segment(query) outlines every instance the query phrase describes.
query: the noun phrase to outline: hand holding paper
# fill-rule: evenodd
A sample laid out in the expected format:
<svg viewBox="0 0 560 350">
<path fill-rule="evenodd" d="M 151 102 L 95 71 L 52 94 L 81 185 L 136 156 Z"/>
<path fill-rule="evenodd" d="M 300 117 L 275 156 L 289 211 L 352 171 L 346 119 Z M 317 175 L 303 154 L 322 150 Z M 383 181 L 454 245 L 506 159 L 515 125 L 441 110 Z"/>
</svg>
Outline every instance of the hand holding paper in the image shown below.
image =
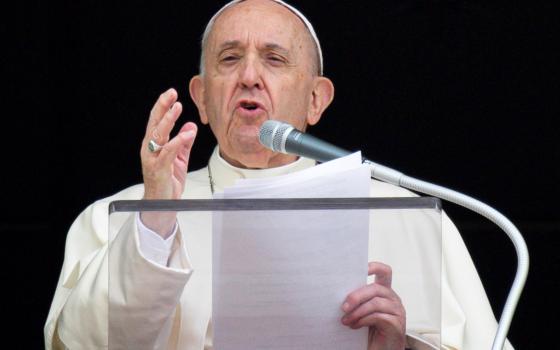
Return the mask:
<svg viewBox="0 0 560 350">
<path fill-rule="evenodd" d="M 375 275 L 375 282 L 366 286 L 360 288 L 349 294 L 342 306 L 345 315 L 342 319 L 342 323 L 354 329 L 365 327 L 370 327 L 369 350 L 400 350 L 404 348 L 405 344 L 406 318 L 406 313 L 400 298 L 391 287 L 392 277 L 391 267 L 379 262 L 369 262 L 368 275 Z"/>
</svg>

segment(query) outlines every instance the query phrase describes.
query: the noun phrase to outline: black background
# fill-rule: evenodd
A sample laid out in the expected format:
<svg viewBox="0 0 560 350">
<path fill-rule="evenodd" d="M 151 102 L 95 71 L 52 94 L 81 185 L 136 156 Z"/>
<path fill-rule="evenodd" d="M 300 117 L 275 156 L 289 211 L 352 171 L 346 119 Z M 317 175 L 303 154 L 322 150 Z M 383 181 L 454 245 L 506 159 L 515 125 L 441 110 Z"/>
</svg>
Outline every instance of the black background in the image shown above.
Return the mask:
<svg viewBox="0 0 560 350">
<path fill-rule="evenodd" d="M 361 149 L 367 157 L 418 178 L 425 179 L 468 193 L 496 207 L 518 225 L 527 240 L 532 260 L 529 279 L 508 337 L 518 349 L 552 348 L 556 328 L 559 264 L 558 253 L 560 227 L 557 211 L 559 169 L 557 79 L 555 12 L 551 5 L 527 1 L 513 3 L 505 1 L 322 1 L 291 2 L 310 18 L 321 40 L 325 59 L 325 74 L 334 81 L 337 96 L 320 123 L 309 132 L 352 150 Z M 10 47 L 2 56 L 6 75 L 3 114 L 4 152 L 2 178 L 3 217 L 0 228 L 6 244 L 4 283 L 14 294 L 2 308 L 15 313 L 10 318 L 14 330 L 24 333 L 22 348 L 43 348 L 42 331 L 62 263 L 65 235 L 72 221 L 89 203 L 142 181 L 138 153 L 148 114 L 159 93 L 175 86 L 185 107 L 181 121 L 199 119 L 188 96 L 187 81 L 197 72 L 200 36 L 207 21 L 223 1 L 190 2 L 185 0 L 138 3 L 85 1 L 61 3 L 24 3 L 2 14 L 15 23 L 6 25 Z M 461 231 L 485 285 L 495 313 L 499 316 L 516 267 L 514 248 L 505 235 L 484 219 L 448 203 L 443 205 Z M 191 160 L 191 170 L 205 165 L 215 142 L 208 128 L 201 127 Z"/>
</svg>

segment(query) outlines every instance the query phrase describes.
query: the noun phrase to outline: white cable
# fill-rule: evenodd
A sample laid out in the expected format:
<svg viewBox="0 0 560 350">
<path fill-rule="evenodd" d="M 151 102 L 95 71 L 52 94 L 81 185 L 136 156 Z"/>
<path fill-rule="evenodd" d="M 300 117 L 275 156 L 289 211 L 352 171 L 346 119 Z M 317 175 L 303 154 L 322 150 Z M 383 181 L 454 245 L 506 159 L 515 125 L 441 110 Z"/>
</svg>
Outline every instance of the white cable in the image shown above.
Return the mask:
<svg viewBox="0 0 560 350">
<path fill-rule="evenodd" d="M 388 167 L 367 160 L 363 162 L 367 164 L 371 167 L 371 177 L 415 191 L 423 193 L 437 197 L 459 205 L 471 210 L 485 217 L 496 224 L 506 233 L 513 243 L 518 257 L 518 264 L 516 274 L 501 315 L 492 347 L 492 350 L 502 350 L 520 297 L 527 278 L 529 266 L 529 256 L 526 244 L 520 232 L 510 220 L 496 210 L 482 202 L 466 195 L 447 188 L 410 177 Z"/>
</svg>

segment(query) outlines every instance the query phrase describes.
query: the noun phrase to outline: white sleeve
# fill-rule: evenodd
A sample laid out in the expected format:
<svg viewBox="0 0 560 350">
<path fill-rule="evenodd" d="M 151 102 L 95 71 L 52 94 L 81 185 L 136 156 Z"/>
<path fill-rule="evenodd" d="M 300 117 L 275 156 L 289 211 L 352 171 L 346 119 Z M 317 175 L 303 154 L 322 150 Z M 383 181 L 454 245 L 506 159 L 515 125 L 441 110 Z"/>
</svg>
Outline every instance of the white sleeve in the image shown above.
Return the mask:
<svg viewBox="0 0 560 350">
<path fill-rule="evenodd" d="M 175 237 L 178 230 L 178 226 L 176 222 L 168 239 L 164 239 L 157 233 L 145 226 L 140 217 L 139 213 L 136 213 L 136 223 L 138 231 L 139 239 L 140 252 L 143 257 L 162 266 L 168 267 L 168 262 Z"/>
<path fill-rule="evenodd" d="M 63 346 L 73 349 L 106 349 L 109 342 L 117 348 L 141 349 L 146 348 L 165 348 L 176 320 L 176 313 L 182 292 L 192 273 L 192 269 L 179 228 L 175 237 L 168 240 L 173 243 L 165 267 L 146 259 L 140 249 L 140 237 L 134 215 L 111 221 L 112 232 L 118 231 L 114 239 L 109 241 L 108 204 L 102 203 L 89 207 L 73 224 L 68 235 L 63 268 L 45 328 L 45 349 L 58 349 Z"/>
</svg>

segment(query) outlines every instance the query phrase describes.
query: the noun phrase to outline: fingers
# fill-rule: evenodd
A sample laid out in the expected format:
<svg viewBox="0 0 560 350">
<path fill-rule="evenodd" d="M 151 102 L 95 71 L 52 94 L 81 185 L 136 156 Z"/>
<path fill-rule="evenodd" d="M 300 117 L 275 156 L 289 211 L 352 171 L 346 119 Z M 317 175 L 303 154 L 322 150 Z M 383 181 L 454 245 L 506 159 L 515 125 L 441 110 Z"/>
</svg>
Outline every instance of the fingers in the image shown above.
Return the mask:
<svg viewBox="0 0 560 350">
<path fill-rule="evenodd" d="M 406 312 L 404 307 L 400 298 L 391 287 L 391 279 L 392 275 L 391 268 L 387 265 L 380 263 L 370 263 L 368 269 L 368 274 L 376 276 L 375 282 L 358 289 L 349 294 L 345 300 L 342 307 L 345 314 L 341 321 L 345 325 L 353 329 L 358 329 L 364 327 L 370 327 L 370 332 L 373 331 L 373 337 L 370 337 L 370 345 L 375 345 L 369 349 L 401 349 L 404 347 L 406 326 Z"/>
<path fill-rule="evenodd" d="M 169 136 L 174 126 L 182 111 L 182 104 L 179 102 L 175 102 L 167 112 L 163 116 L 160 120 L 154 127 L 151 133 L 148 133 L 149 137 L 153 138 L 160 144 L 165 144 L 169 140 L 170 136 Z"/>
<path fill-rule="evenodd" d="M 380 315 L 387 315 L 399 319 L 404 318 L 405 311 L 400 298 L 391 287 L 392 279 L 392 271 L 390 266 L 379 262 L 370 262 L 368 266 L 368 275 L 375 275 L 375 282 L 357 289 L 348 295 L 343 304 L 342 309 L 345 313 L 341 323 L 356 328 L 366 325 L 372 326 L 367 322 L 373 322 Z"/>
<path fill-rule="evenodd" d="M 366 321 L 375 319 L 375 315 L 386 315 L 400 318 L 404 313 L 404 309 L 398 298 L 391 298 L 376 296 L 360 304 L 354 309 L 343 317 L 342 323 L 351 327 L 352 328 L 358 328 L 367 325 L 372 326 Z"/>
<path fill-rule="evenodd" d="M 185 171 L 188 164 L 188 160 L 190 153 L 197 131 L 196 125 L 193 123 L 187 123 L 176 136 L 164 145 L 158 158 L 159 166 L 163 167 L 170 166 L 178 157 L 183 165 L 184 163 Z"/>
<path fill-rule="evenodd" d="M 147 126 L 146 135 L 152 133 L 154 128 L 160 121 L 166 112 L 169 111 L 173 104 L 177 101 L 178 95 L 176 89 L 171 88 L 160 95 L 158 99 L 151 110 L 149 120 Z M 152 137 L 151 135 L 147 137 Z"/>
<path fill-rule="evenodd" d="M 369 262 L 368 267 L 368 275 L 375 275 L 375 282 L 384 286 L 390 288 L 392 283 L 392 270 L 390 266 L 379 262 Z"/>
<path fill-rule="evenodd" d="M 153 153 L 147 152 L 149 140 L 154 140 L 157 144 L 164 145 L 169 139 L 169 135 L 175 123 L 182 111 L 182 106 L 180 102 L 177 102 L 177 93 L 175 89 L 172 88 L 161 94 L 151 111 L 150 114 L 141 148 L 141 155 L 148 158 L 157 156 Z"/>
<path fill-rule="evenodd" d="M 174 161 L 174 165 L 175 175 L 179 178 L 183 178 L 183 176 L 186 176 L 190 155 L 194 141 L 194 137 L 192 140 L 185 143 L 178 149 L 177 156 Z M 189 123 L 185 123 L 179 132 L 179 134 L 187 132 L 194 132 L 196 138 L 197 129 L 197 125 L 191 122 L 187 122 Z"/>
<path fill-rule="evenodd" d="M 173 177 L 181 184 L 185 184 L 188 168 L 190 153 L 196 136 L 197 130 L 195 123 L 186 123 L 182 128 L 178 135 L 172 140 L 174 143 L 177 138 L 179 140 L 176 151 L 176 155 L 173 161 Z M 175 198 L 180 198 L 182 190 L 174 195 Z"/>
<path fill-rule="evenodd" d="M 144 199 L 178 199 L 182 194 L 185 182 L 188 165 L 188 160 L 196 134 L 196 126 L 193 127 L 194 123 L 186 123 L 192 125 L 185 128 L 172 139 L 163 146 L 156 156 L 143 161 L 144 195 Z"/>
<path fill-rule="evenodd" d="M 405 325 L 401 322 L 405 319 L 400 317 L 400 315 L 396 315 L 378 312 L 367 315 L 348 325 L 353 329 L 358 329 L 364 327 L 374 327 L 378 330 L 383 330 L 384 333 L 392 333 L 396 334 L 400 333 L 405 329 Z"/>
<path fill-rule="evenodd" d="M 385 298 L 390 299 L 399 300 L 399 298 L 393 290 L 382 285 L 374 283 L 369 285 L 364 286 L 356 290 L 349 294 L 343 304 L 342 309 L 347 315 L 358 307 L 362 304 L 374 298 Z"/>
</svg>

